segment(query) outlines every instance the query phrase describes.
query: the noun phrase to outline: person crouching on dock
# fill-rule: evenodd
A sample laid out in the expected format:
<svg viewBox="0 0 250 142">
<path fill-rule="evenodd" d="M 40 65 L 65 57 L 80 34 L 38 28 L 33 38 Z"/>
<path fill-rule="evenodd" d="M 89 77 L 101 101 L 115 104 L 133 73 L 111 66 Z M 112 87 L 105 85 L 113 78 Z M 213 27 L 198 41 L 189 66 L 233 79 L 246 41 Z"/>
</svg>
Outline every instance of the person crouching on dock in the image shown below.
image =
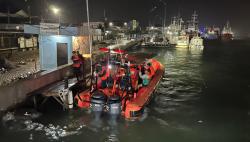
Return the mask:
<svg viewBox="0 0 250 142">
<path fill-rule="evenodd" d="M 73 54 L 71 58 L 72 62 L 73 60 L 73 65 L 72 65 L 74 74 L 76 77 L 78 82 L 79 81 L 81 80 L 81 59 L 79 55 L 78 55 L 76 51 L 73 51 L 72 54 Z"/>
</svg>

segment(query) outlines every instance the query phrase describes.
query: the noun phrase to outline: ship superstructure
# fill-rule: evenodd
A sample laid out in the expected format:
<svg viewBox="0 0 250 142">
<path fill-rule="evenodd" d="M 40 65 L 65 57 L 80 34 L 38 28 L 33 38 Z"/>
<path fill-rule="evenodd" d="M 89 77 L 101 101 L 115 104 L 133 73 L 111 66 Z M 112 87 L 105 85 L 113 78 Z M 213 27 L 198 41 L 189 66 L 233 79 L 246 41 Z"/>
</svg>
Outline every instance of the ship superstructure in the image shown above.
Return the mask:
<svg viewBox="0 0 250 142">
<path fill-rule="evenodd" d="M 199 33 L 198 22 L 198 16 L 195 10 L 192 16 L 191 15 L 191 19 L 192 20 L 188 21 L 188 25 L 186 31 L 188 33 L 193 35 L 193 34 L 197 35 L 195 34 Z"/>
<path fill-rule="evenodd" d="M 221 34 L 221 39 L 225 41 L 232 40 L 233 40 L 234 33 L 232 31 L 229 21 L 228 21 L 226 25 L 224 27 Z"/>
<path fill-rule="evenodd" d="M 177 16 L 179 17 L 173 17 L 171 21 L 171 23 L 167 28 L 167 29 L 165 33 L 165 35 L 168 39 L 170 44 L 175 44 L 173 45 L 177 44 L 178 37 L 183 30 L 184 28 L 183 24 L 184 22 L 181 17 Z"/>
</svg>

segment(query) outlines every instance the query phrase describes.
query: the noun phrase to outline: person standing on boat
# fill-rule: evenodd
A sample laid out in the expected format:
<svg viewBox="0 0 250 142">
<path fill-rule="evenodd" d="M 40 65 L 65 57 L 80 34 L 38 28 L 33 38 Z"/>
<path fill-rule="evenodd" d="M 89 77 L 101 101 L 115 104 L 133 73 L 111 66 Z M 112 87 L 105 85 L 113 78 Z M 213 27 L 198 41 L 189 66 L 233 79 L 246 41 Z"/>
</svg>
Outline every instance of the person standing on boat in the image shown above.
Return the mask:
<svg viewBox="0 0 250 142">
<path fill-rule="evenodd" d="M 81 81 L 80 80 L 81 69 L 80 71 L 81 63 L 80 64 L 81 60 L 79 56 L 76 51 L 73 51 L 72 54 L 73 54 L 71 58 L 72 62 L 73 60 L 73 66 L 72 64 L 74 75 L 76 76 L 77 80 L 77 81 Z"/>
<path fill-rule="evenodd" d="M 143 86 L 147 86 L 149 84 L 150 80 L 150 70 L 149 69 L 145 69 L 145 73 L 143 75 L 141 71 L 139 74 L 139 75 L 142 80 L 142 84 Z"/>
<path fill-rule="evenodd" d="M 130 68 L 130 72 L 131 84 L 133 92 L 134 98 L 136 98 L 138 92 L 138 88 L 139 74 L 139 69 L 138 71 L 137 66 L 133 66 Z"/>
<path fill-rule="evenodd" d="M 110 77 L 110 72 L 108 68 L 108 64 L 107 66 L 105 62 L 101 62 L 102 64 L 102 66 L 101 71 L 100 71 L 98 76 L 101 78 L 101 82 L 99 84 L 101 85 L 98 85 L 102 87 L 100 88 L 106 88 L 107 86 L 107 82 L 109 75 Z"/>
</svg>

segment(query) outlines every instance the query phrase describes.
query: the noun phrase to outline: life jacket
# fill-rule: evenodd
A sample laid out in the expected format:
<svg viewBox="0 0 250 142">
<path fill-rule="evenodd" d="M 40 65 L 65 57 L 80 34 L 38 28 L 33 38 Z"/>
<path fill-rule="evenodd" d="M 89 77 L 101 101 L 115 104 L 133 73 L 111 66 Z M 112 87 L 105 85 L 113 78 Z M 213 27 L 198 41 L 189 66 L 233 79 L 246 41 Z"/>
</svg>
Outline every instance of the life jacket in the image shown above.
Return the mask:
<svg viewBox="0 0 250 142">
<path fill-rule="evenodd" d="M 155 72 L 154 68 L 152 67 L 154 66 L 150 66 L 149 69 L 150 70 L 149 79 L 150 79 L 154 76 Z"/>
<path fill-rule="evenodd" d="M 149 67 L 148 65 L 148 68 L 150 71 L 149 77 L 152 78 L 152 77 L 159 68 L 160 66 L 158 61 L 154 59 L 151 59 L 146 62 L 151 64 L 150 65 Z"/>
<path fill-rule="evenodd" d="M 151 61 L 151 64 L 155 71 L 159 69 L 160 67 L 160 65 L 158 61 L 154 59 L 149 60 Z"/>
<path fill-rule="evenodd" d="M 119 71 L 120 76 L 124 76 L 125 74 L 125 69 L 124 68 L 120 68 Z"/>
<path fill-rule="evenodd" d="M 138 84 L 139 74 L 138 70 L 134 68 L 131 68 L 130 71 L 131 77 L 130 75 L 131 79 L 132 87 L 135 89 L 137 89 Z"/>
<path fill-rule="evenodd" d="M 138 79 L 138 71 L 134 68 L 132 68 L 130 69 L 131 79 L 134 80 Z"/>
<path fill-rule="evenodd" d="M 77 55 L 73 55 L 72 57 L 73 65 L 71 66 L 78 68 L 79 68 L 81 64 L 80 63 L 80 57 Z"/>
<path fill-rule="evenodd" d="M 102 72 L 103 76 L 101 76 L 101 79 L 102 81 L 107 80 L 108 76 L 109 78 L 110 73 L 109 69 L 105 66 L 102 67 Z"/>
</svg>

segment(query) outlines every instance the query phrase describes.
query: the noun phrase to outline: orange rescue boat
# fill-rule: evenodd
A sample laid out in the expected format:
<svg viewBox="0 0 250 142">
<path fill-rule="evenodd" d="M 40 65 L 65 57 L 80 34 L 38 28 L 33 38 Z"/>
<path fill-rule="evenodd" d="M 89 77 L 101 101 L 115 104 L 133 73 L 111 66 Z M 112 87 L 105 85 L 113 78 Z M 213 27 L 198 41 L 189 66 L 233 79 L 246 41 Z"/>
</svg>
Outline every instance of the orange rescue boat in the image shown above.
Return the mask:
<svg viewBox="0 0 250 142">
<path fill-rule="evenodd" d="M 93 73 L 93 77 L 94 83 L 91 83 L 91 90 L 87 90 L 78 94 L 74 97 L 75 103 L 79 108 L 85 108 L 90 109 L 94 112 L 99 112 L 101 113 L 106 112 L 112 115 L 122 115 L 126 118 L 130 118 L 139 117 L 143 112 L 145 106 L 150 100 L 157 86 L 162 78 L 164 74 L 164 66 L 158 61 L 154 59 L 148 59 L 145 63 L 140 65 L 134 64 L 128 64 L 126 69 L 120 66 L 121 65 L 112 64 L 115 69 L 110 69 L 111 62 L 105 65 L 106 67 L 106 74 L 105 72 L 106 77 L 95 75 L 98 73 Z M 144 66 L 150 71 L 150 77 L 149 75 L 150 80 L 148 85 L 142 86 L 138 85 L 138 80 L 140 83 L 140 79 L 139 73 Z M 98 83 L 98 77 L 108 79 L 104 81 L 105 86 L 102 86 L 103 82 L 102 78 Z M 124 84 L 123 78 L 127 77 Z M 125 73 L 121 72 L 125 70 Z"/>
</svg>

